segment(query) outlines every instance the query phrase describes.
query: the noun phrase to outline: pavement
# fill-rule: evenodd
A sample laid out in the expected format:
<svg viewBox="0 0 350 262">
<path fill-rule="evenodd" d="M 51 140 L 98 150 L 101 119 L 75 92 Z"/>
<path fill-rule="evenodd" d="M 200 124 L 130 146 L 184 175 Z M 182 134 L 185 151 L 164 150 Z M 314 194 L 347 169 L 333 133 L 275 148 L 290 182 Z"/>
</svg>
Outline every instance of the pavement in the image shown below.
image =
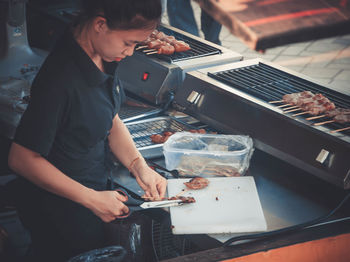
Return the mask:
<svg viewBox="0 0 350 262">
<path fill-rule="evenodd" d="M 237 37 L 232 34 L 227 28 L 223 26 L 220 35 L 220 39 L 224 47 L 230 49 L 243 55 L 244 60 L 256 58 L 261 58 L 305 75 L 314 79 L 319 83 L 323 84 L 328 87 L 350 95 L 350 34 L 340 36 L 305 42 L 296 43 L 277 47 L 266 50 L 264 54 L 251 49 L 246 45 Z M 200 29 L 200 8 L 198 4 L 193 1 L 191 1 L 197 23 Z M 162 23 L 169 24 L 167 16 L 165 12 L 162 19 Z M 203 33 L 199 36 L 203 37 Z"/>
</svg>

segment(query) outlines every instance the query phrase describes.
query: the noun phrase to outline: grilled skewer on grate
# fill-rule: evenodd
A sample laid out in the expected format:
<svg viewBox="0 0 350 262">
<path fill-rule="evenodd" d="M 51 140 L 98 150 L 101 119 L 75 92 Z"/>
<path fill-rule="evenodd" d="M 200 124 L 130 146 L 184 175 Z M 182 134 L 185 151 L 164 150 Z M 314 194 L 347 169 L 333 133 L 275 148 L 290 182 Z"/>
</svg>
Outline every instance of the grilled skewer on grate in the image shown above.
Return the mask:
<svg viewBox="0 0 350 262">
<path fill-rule="evenodd" d="M 274 101 L 269 102 L 272 103 L 286 103 L 277 107 L 282 108 L 283 106 L 284 113 L 289 113 L 303 110 L 303 112 L 293 114 L 292 116 L 298 116 L 306 114 L 315 115 L 312 117 L 306 118 L 306 120 L 313 120 L 325 117 L 333 118 L 333 119 L 313 124 L 316 126 L 320 126 L 325 124 L 337 122 L 342 124 L 350 122 L 350 109 L 344 108 L 336 108 L 334 104 L 327 98 L 321 94 L 314 94 L 308 90 L 303 92 L 288 94 L 284 95 L 282 100 Z M 343 128 L 331 131 L 333 133 L 343 131 L 350 129 L 350 128 Z"/>
<path fill-rule="evenodd" d="M 143 50 L 147 55 L 156 54 L 161 54 L 170 55 L 174 53 L 175 52 L 183 52 L 191 49 L 191 48 L 186 42 L 175 39 L 175 37 L 164 34 L 164 33 L 157 30 L 154 30 L 147 40 L 140 44 L 142 45 L 138 47 L 137 46 L 136 50 L 147 48 L 149 49 Z"/>
</svg>

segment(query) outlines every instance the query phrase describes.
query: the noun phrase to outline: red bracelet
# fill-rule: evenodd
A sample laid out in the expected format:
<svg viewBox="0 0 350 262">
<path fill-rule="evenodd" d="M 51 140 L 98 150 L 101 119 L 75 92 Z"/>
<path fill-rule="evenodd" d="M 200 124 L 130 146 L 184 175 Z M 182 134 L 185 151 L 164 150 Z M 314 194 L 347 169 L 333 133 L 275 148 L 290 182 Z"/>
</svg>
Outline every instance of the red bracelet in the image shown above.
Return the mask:
<svg viewBox="0 0 350 262">
<path fill-rule="evenodd" d="M 128 168 L 129 172 L 131 172 L 131 169 L 138 159 L 140 159 L 140 157 L 135 157 L 137 158 L 133 159 Z"/>
</svg>

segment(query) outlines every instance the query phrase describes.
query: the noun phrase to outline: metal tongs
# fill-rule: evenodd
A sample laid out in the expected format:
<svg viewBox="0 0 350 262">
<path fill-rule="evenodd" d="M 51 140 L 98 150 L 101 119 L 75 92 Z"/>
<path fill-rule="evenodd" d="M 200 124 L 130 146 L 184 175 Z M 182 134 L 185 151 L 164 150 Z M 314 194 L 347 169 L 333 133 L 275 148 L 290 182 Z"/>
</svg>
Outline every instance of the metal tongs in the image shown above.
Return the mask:
<svg viewBox="0 0 350 262">
<path fill-rule="evenodd" d="M 117 216 L 117 218 L 125 218 L 130 216 L 133 212 L 140 211 L 151 208 L 160 208 L 171 207 L 180 206 L 184 204 L 185 204 L 184 201 L 179 199 L 175 200 L 154 201 L 147 202 L 142 199 L 138 199 L 133 197 L 124 190 L 119 188 L 115 190 L 127 198 L 127 201 L 123 203 L 129 208 L 129 212 L 125 215 Z"/>
</svg>

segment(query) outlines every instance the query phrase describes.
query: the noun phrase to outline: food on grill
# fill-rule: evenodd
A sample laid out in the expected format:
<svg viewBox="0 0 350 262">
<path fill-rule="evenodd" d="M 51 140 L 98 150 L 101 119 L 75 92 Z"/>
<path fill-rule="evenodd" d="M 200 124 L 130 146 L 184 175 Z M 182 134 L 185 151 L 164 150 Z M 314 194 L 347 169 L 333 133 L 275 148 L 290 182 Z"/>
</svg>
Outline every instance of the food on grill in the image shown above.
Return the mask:
<svg viewBox="0 0 350 262">
<path fill-rule="evenodd" d="M 193 133 L 206 134 L 206 130 L 204 129 L 192 129 L 190 130 L 187 131 Z"/>
<path fill-rule="evenodd" d="M 166 142 L 164 141 L 165 137 L 159 134 L 154 134 L 150 136 L 152 142 L 158 144 Z"/>
<path fill-rule="evenodd" d="M 174 46 L 170 44 L 165 42 L 165 43 L 158 47 L 157 49 L 157 53 L 160 54 L 170 55 L 174 53 L 175 52 L 175 48 Z"/>
<path fill-rule="evenodd" d="M 315 95 L 312 92 L 308 91 L 304 91 L 304 92 L 288 94 L 284 95 L 283 98 L 282 97 L 284 103 L 288 104 L 297 105 L 298 101 L 303 99 L 307 99 L 312 97 Z"/>
<path fill-rule="evenodd" d="M 283 96 L 283 100 L 285 103 L 299 107 L 302 110 L 312 115 L 318 115 L 325 112 L 335 109 L 335 105 L 327 98 L 324 95 L 320 94 L 313 94 L 312 92 L 308 91 L 304 91 L 304 92 L 288 94 Z"/>
<path fill-rule="evenodd" d="M 337 122 L 342 124 L 350 122 L 350 114 L 347 114 L 341 113 L 336 115 L 335 115 L 332 120 L 330 120 L 322 122 L 315 123 L 312 125 L 318 126 L 326 124 L 331 123 Z M 349 128 L 334 130 L 337 131 L 341 131 L 345 130 L 350 129 L 350 126 Z"/>
<path fill-rule="evenodd" d="M 175 134 L 174 133 L 169 131 L 164 131 L 162 135 L 160 134 L 155 134 L 150 136 L 152 142 L 158 144 L 165 143 L 171 135 Z"/>
<path fill-rule="evenodd" d="M 327 98 L 321 94 L 314 94 L 309 91 L 304 91 L 304 92 L 288 94 L 283 96 L 283 102 L 289 105 L 294 105 L 294 107 L 299 107 L 296 109 L 284 111 L 286 112 L 290 112 L 298 110 L 302 110 L 309 114 L 314 115 L 319 115 L 316 117 L 311 117 L 306 120 L 311 120 L 319 118 L 326 117 L 333 118 L 332 120 L 324 121 L 325 122 L 314 123 L 315 126 L 319 126 L 325 124 L 336 122 L 341 123 L 341 124 L 350 122 L 350 109 L 344 108 L 336 108 L 335 104 L 333 103 Z M 300 115 L 305 113 L 299 113 L 294 115 Z M 342 131 L 344 129 L 338 129 Z M 271 101 L 274 102 L 279 102 L 277 101 Z"/>
<path fill-rule="evenodd" d="M 346 123 L 350 122 L 350 114 L 339 114 L 337 115 L 332 119 L 336 122 L 341 123 Z"/>
<path fill-rule="evenodd" d="M 184 183 L 188 189 L 197 190 L 202 189 L 208 186 L 209 182 L 209 180 L 205 178 L 201 177 L 194 177 L 196 178 L 192 178 L 189 182 L 186 182 Z"/>
<path fill-rule="evenodd" d="M 176 41 L 178 40 L 174 41 L 171 43 L 174 47 L 176 52 L 183 52 L 187 51 L 191 49 L 189 45 L 183 41 Z"/>
<path fill-rule="evenodd" d="M 177 132 L 164 131 L 162 135 L 160 134 L 154 134 L 150 136 L 152 142 L 158 144 L 165 143 L 171 135 L 175 134 Z M 192 130 L 188 130 L 188 132 L 195 133 L 206 134 L 206 130 L 204 129 L 190 129 Z"/>
<path fill-rule="evenodd" d="M 149 41 L 147 43 L 147 47 L 151 49 L 158 49 L 163 43 L 164 42 L 158 39 L 149 39 Z"/>
<path fill-rule="evenodd" d="M 327 111 L 335 109 L 335 105 L 330 100 L 323 96 L 319 94 L 317 94 L 323 97 L 316 98 L 312 101 L 310 101 L 301 106 L 301 108 L 309 113 L 309 114 L 314 115 L 318 115 Z M 315 97 L 317 96 L 316 94 Z"/>
<path fill-rule="evenodd" d="M 344 108 L 336 108 L 330 111 L 327 111 L 325 114 L 325 116 L 330 117 L 334 117 L 340 115 L 350 115 L 350 109 Z"/>
<path fill-rule="evenodd" d="M 152 53 L 162 54 L 169 55 L 173 54 L 175 52 L 183 52 L 191 49 L 191 48 L 188 44 L 183 41 L 177 40 L 174 36 L 170 36 L 158 31 L 159 30 L 154 30 L 151 34 L 141 45 L 150 49 L 155 49 L 158 51 Z"/>
</svg>

